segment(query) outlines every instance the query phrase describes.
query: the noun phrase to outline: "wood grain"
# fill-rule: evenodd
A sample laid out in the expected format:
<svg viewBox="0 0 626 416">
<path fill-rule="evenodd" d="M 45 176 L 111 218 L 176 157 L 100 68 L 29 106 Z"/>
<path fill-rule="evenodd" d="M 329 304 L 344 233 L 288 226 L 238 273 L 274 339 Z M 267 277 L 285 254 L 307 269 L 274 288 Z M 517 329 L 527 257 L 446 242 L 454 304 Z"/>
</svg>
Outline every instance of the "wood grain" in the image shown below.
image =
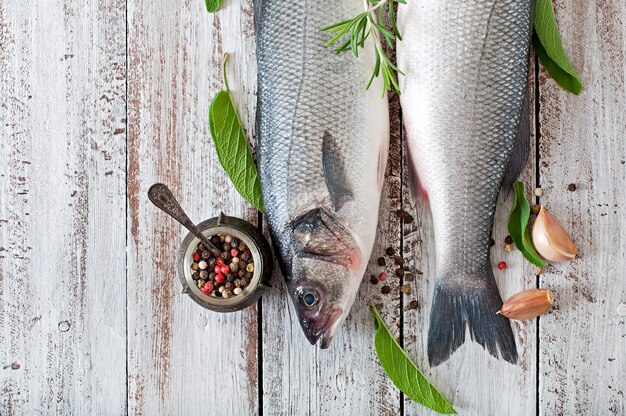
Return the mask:
<svg viewBox="0 0 626 416">
<path fill-rule="evenodd" d="M 463 415 L 507 414 L 590 415 L 626 414 L 626 284 L 622 276 L 626 267 L 626 191 L 626 67 L 625 60 L 626 6 L 619 0 L 584 2 L 554 0 L 564 44 L 583 81 L 584 91 L 577 97 L 563 91 L 542 71 L 529 85 L 539 87 L 539 145 L 522 176 L 529 194 L 537 181 L 542 184 L 543 202 L 571 233 L 580 250 L 575 262 L 549 266 L 538 280 L 518 251 L 502 251 L 511 198 L 500 197 L 494 232 L 493 264 L 505 259 L 509 268 L 495 273 L 503 297 L 539 284 L 556 292 L 555 310 L 535 321 L 514 324 L 521 358 L 517 367 L 494 359 L 470 340 L 445 363 L 431 370 L 426 359 L 426 336 L 434 278 L 434 245 L 427 207 L 409 208 L 405 165 L 402 160 L 401 117 L 396 97 L 392 99 L 392 141 L 378 228 L 379 236 L 352 312 L 328 351 L 309 346 L 288 303 L 281 275 L 276 274 L 273 288 L 257 307 L 227 315 L 205 311 L 183 294 L 175 274 L 176 250 L 186 232 L 147 201 L 146 190 L 157 180 L 170 185 L 193 220 L 200 221 L 223 212 L 256 222 L 258 214 L 235 192 L 217 160 L 206 122 L 210 99 L 222 86 L 219 66 L 223 53 L 230 52 L 229 83 L 243 123 L 253 138 L 256 101 L 256 65 L 252 0 L 226 0 L 218 14 L 207 14 L 202 1 L 120 0 L 97 2 L 47 1 L 44 8 L 14 0 L 0 1 L 0 414 L 129 414 L 292 415 L 309 414 L 428 415 L 424 408 L 403 397 L 385 375 L 373 351 L 373 326 L 368 304 L 372 299 L 416 363 Z M 391 260 L 382 253 L 390 246 L 422 273 L 412 282 L 398 280 Z M 368 277 L 386 270 L 392 293 L 384 296 Z M 394 211 L 405 208 L 416 220 L 402 225 Z M 408 283 L 412 293 L 402 296 L 399 285 Z M 385 268 L 377 265 L 378 256 L 387 258 Z"/>
<path fill-rule="evenodd" d="M 220 167 L 208 129 L 208 111 L 210 100 L 221 87 L 220 61 L 224 52 L 231 53 L 230 85 L 245 126 L 252 127 L 255 101 L 255 60 L 251 2 L 227 1 L 217 14 L 208 14 L 202 1 L 183 2 L 128 0 L 129 118 L 128 200 L 129 204 L 128 269 L 128 406 L 130 414 L 218 414 L 249 415 L 258 413 L 257 350 L 257 308 L 229 314 L 220 314 L 204 310 L 183 294 L 175 273 L 177 249 L 185 233 L 181 227 L 150 204 L 146 196 L 147 188 L 157 180 L 170 186 L 191 218 L 197 222 L 217 215 L 221 212 L 255 221 L 256 213 L 239 196 Z"/>
<path fill-rule="evenodd" d="M 540 408 L 542 413 L 558 415 L 582 414 L 623 415 L 626 410 L 626 281 L 623 276 L 626 265 L 626 201 L 624 187 L 626 176 L 626 72 L 624 39 L 626 16 L 626 4 L 622 1 L 577 2 L 572 0 L 558 0 L 555 5 L 565 47 L 581 77 L 584 91 L 577 97 L 559 88 L 542 69 L 540 81 L 541 93 L 540 181 L 545 195 L 540 200 L 564 226 L 578 246 L 578 258 L 570 263 L 552 265 L 541 278 L 541 285 L 555 291 L 557 302 L 553 311 L 540 319 Z M 568 191 L 569 184 L 576 184 L 575 192 Z"/>
<path fill-rule="evenodd" d="M 19 1 L 3 0 L 0 4 L 0 354 L 0 414 L 73 414 L 124 413 L 126 409 L 125 270 L 125 1 L 93 2 L 48 1 L 45 8 Z"/>
</svg>

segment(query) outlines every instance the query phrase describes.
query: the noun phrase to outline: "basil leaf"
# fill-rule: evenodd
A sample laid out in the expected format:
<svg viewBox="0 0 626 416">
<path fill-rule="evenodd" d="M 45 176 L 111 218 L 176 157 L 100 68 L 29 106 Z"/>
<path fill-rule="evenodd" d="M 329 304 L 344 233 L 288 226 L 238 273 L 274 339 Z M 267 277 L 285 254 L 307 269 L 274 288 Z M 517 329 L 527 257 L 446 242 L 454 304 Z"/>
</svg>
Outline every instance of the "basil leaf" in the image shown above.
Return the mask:
<svg viewBox="0 0 626 416">
<path fill-rule="evenodd" d="M 206 2 L 206 6 L 207 10 L 209 13 L 213 13 L 217 11 L 220 8 L 221 4 L 221 0 L 205 0 Z"/>
<path fill-rule="evenodd" d="M 264 211 L 261 194 L 259 176 L 249 148 L 248 141 L 233 102 L 225 73 L 227 57 L 225 55 L 222 69 L 226 89 L 218 92 L 212 101 L 209 111 L 209 125 L 211 134 L 214 141 L 219 161 L 237 190 L 243 198 L 260 211 Z"/>
<path fill-rule="evenodd" d="M 525 187 L 523 182 L 516 181 L 513 186 L 515 193 L 515 197 L 509 217 L 508 226 L 509 233 L 514 241 L 516 246 L 527 260 L 539 267 L 544 267 L 544 263 L 542 259 L 535 249 L 533 244 L 527 227 L 531 212 L 529 203 L 525 196 Z"/>
<path fill-rule="evenodd" d="M 400 389 L 406 396 L 419 403 L 441 414 L 456 414 L 455 410 L 452 406 L 435 387 L 430 384 L 396 341 L 385 324 L 375 306 L 371 304 L 376 331 L 375 338 L 375 349 L 383 368 L 396 387 Z"/>
<path fill-rule="evenodd" d="M 552 5 L 552 0 L 537 0 L 535 7 L 533 45 L 540 60 L 550 75 L 561 87 L 570 92 L 577 95 L 581 92 L 582 86 L 577 73 L 570 63 L 567 55 L 563 47 Z"/>
</svg>

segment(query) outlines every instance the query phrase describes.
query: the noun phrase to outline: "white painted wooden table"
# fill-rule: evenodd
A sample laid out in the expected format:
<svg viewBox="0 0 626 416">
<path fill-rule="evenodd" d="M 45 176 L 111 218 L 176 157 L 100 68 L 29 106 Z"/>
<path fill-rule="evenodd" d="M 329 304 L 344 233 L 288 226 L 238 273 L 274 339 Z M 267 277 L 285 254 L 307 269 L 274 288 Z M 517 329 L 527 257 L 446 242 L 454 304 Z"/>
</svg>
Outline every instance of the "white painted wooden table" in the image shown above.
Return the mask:
<svg viewBox="0 0 626 416">
<path fill-rule="evenodd" d="M 495 360 L 474 343 L 468 343 L 443 365 L 430 369 L 425 355 L 426 329 L 432 289 L 433 257 L 432 228 L 424 208 L 412 213 L 417 221 L 403 226 L 393 212 L 408 207 L 398 101 L 393 99 L 391 155 L 380 215 L 379 238 L 369 270 L 380 272 L 375 260 L 390 245 L 424 273 L 411 283 L 412 294 L 407 296 L 396 290 L 400 283 L 389 265 L 390 296 L 365 279 L 349 318 L 329 351 L 310 347 L 289 312 L 281 277 L 275 276 L 275 287 L 258 305 L 243 312 L 221 315 L 203 310 L 180 292 L 173 256 L 185 231 L 147 202 L 146 191 L 156 180 L 170 184 L 194 219 L 201 220 L 224 212 L 256 221 L 258 214 L 236 194 L 219 166 L 208 131 L 207 111 L 211 97 L 222 87 L 218 64 L 224 51 L 233 54 L 229 81 L 246 128 L 253 135 L 256 86 L 255 44 L 252 0 L 227 0 L 219 14 L 206 14 L 203 0 L 163 0 L 41 1 L 0 0 L 0 415 L 68 414 L 202 415 L 422 415 L 430 413 L 403 397 L 385 376 L 373 352 L 373 326 L 367 302 L 381 303 L 383 315 L 413 358 L 463 415 L 625 415 L 626 389 L 626 5 L 623 0 L 584 1 L 557 0 L 555 4 L 566 47 L 583 80 L 584 90 L 578 98 L 563 91 L 539 68 L 531 79 L 536 146 L 523 178 L 530 189 L 540 183 L 546 203 L 578 242 L 580 255 L 573 263 L 550 266 L 539 279 L 517 251 L 506 254 L 502 248 L 510 200 L 501 200 L 494 235 L 493 261 L 507 260 L 509 268 L 496 274 L 503 296 L 538 285 L 552 289 L 558 297 L 555 309 L 537 320 L 514 324 L 520 351 L 519 366 Z M 421 307 L 410 311 L 407 305 L 415 298 Z M 566 191 L 570 183 L 576 184 L 576 192 Z"/>
</svg>

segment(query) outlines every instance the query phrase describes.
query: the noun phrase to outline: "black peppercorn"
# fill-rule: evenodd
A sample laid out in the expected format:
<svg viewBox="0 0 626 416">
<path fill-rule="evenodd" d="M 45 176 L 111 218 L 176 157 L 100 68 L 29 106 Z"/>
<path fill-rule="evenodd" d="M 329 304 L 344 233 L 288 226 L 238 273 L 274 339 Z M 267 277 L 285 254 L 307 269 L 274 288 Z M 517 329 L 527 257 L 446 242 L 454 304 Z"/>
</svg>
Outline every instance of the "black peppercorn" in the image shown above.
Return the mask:
<svg viewBox="0 0 626 416">
<path fill-rule="evenodd" d="M 379 257 L 381 258 L 378 258 L 378 264 L 379 266 L 384 267 L 386 263 L 384 258 L 383 257 Z"/>
<path fill-rule="evenodd" d="M 513 242 L 513 240 L 511 236 L 509 235 L 507 235 L 504 241 L 505 241 L 505 244 L 512 244 Z"/>
<path fill-rule="evenodd" d="M 391 287 L 386 285 L 387 286 L 383 286 L 381 289 L 382 294 L 389 294 L 391 291 Z"/>
<path fill-rule="evenodd" d="M 395 254 L 395 250 L 391 247 L 388 247 L 386 250 L 386 254 L 389 256 L 393 256 Z"/>
</svg>

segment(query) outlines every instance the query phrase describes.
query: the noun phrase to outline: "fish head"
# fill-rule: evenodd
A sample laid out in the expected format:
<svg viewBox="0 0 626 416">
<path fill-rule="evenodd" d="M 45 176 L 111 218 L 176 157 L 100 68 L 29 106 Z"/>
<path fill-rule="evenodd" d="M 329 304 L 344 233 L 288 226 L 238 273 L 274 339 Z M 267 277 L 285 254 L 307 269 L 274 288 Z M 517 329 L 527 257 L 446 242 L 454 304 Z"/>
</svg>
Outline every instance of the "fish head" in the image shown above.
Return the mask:
<svg viewBox="0 0 626 416">
<path fill-rule="evenodd" d="M 327 348 L 349 311 L 353 299 L 350 298 L 348 281 L 350 277 L 348 271 L 342 266 L 325 261 L 307 258 L 296 259 L 299 264 L 300 270 L 297 276 L 288 281 L 288 289 L 291 297 L 300 323 L 305 335 L 311 344 L 315 344 L 321 339 L 321 348 Z"/>
<path fill-rule="evenodd" d="M 291 228 L 293 253 L 289 261 L 287 280 L 287 287 L 295 308 L 296 313 L 305 335 L 311 344 L 315 344 L 321 339 L 321 348 L 326 348 L 347 316 L 354 300 L 362 277 L 361 262 L 361 253 L 351 234 L 328 209 L 313 209 L 292 222 Z"/>
</svg>

